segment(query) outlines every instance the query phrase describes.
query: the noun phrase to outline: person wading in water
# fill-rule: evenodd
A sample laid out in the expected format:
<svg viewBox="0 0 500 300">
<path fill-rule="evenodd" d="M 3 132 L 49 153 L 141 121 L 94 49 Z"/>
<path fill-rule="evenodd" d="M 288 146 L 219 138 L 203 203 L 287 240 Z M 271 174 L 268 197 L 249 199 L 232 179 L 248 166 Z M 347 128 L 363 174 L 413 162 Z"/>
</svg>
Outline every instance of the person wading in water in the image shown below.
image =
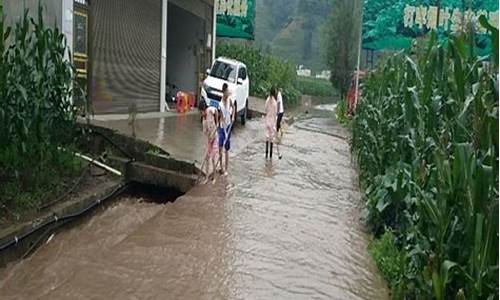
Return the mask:
<svg viewBox="0 0 500 300">
<path fill-rule="evenodd" d="M 223 94 L 222 100 L 219 104 L 220 114 L 221 112 L 220 118 L 221 120 L 219 124 L 218 134 L 219 140 L 219 163 L 221 167 L 221 173 L 226 177 L 228 173 L 229 159 L 229 155 L 231 134 L 233 122 L 235 121 L 235 114 L 236 112 L 233 104 L 230 98 L 230 93 L 228 89 L 228 85 L 224 83 L 222 88 Z M 225 163 L 223 166 L 223 155 L 225 155 Z"/>
<path fill-rule="evenodd" d="M 265 120 L 266 150 L 265 155 L 266 153 L 266 160 L 268 157 L 272 159 L 273 151 L 273 144 L 276 138 L 277 112 L 278 112 L 277 101 L 277 90 L 273 87 L 270 92 L 270 94 L 267 99 L 265 103 L 265 111 L 266 113 Z M 279 153 L 279 148 L 278 153 L 280 160 L 281 156 Z"/>
</svg>

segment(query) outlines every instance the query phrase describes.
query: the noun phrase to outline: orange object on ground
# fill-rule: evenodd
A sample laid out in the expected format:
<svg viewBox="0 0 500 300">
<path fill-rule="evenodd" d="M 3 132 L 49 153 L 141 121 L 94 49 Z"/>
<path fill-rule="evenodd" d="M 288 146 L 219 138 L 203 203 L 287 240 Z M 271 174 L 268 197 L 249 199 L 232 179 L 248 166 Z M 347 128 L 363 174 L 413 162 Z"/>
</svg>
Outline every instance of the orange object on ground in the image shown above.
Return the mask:
<svg viewBox="0 0 500 300">
<path fill-rule="evenodd" d="M 194 107 L 195 103 L 195 97 L 194 93 L 190 92 L 186 92 L 180 91 L 176 94 L 176 103 L 177 111 L 180 113 L 184 113 L 188 111 Z"/>
<path fill-rule="evenodd" d="M 188 100 L 189 108 L 192 109 L 195 107 L 195 98 L 196 98 L 194 93 L 193 92 L 189 92 L 187 93 L 188 95 Z"/>
<path fill-rule="evenodd" d="M 183 92 L 179 91 L 176 95 L 176 104 L 177 112 L 182 113 L 185 111 L 185 97 Z"/>
</svg>

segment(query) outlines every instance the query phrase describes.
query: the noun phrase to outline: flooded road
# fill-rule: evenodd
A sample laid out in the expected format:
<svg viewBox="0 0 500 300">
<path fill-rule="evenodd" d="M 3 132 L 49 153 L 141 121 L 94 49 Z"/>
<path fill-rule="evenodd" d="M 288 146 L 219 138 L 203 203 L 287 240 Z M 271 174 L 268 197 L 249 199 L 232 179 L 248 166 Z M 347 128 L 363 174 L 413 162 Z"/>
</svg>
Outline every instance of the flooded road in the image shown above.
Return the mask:
<svg viewBox="0 0 500 300">
<path fill-rule="evenodd" d="M 0 299 L 388 299 L 387 288 L 367 251 L 367 235 L 360 224 L 359 218 L 361 207 L 360 195 L 356 187 L 356 174 L 351 164 L 349 146 L 342 137 L 343 129 L 335 125 L 330 113 L 322 112 L 299 119 L 295 124 L 287 129 L 281 147 L 283 160 L 265 161 L 262 122 L 254 119 L 239 134 L 235 134 L 233 142 L 236 146 L 229 175 L 216 184 L 196 187 L 173 203 L 159 204 L 142 201 L 138 196 L 126 196 L 72 229 L 61 232 L 29 258 L 7 268 L 0 279 Z"/>
</svg>

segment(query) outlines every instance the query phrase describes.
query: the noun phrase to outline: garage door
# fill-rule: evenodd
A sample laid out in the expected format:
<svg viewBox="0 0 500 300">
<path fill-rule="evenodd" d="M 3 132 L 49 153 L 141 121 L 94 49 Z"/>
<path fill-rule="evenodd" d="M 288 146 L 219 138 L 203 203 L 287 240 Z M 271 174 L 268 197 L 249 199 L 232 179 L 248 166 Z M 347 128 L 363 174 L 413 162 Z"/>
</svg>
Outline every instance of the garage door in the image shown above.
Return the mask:
<svg viewBox="0 0 500 300">
<path fill-rule="evenodd" d="M 136 104 L 137 112 L 159 111 L 160 95 L 160 64 L 161 42 L 161 23 L 162 1 L 156 0 L 93 0 L 91 4 L 92 53 L 91 96 L 94 112 L 98 114 L 115 113 L 127 113 L 132 104 Z"/>
</svg>

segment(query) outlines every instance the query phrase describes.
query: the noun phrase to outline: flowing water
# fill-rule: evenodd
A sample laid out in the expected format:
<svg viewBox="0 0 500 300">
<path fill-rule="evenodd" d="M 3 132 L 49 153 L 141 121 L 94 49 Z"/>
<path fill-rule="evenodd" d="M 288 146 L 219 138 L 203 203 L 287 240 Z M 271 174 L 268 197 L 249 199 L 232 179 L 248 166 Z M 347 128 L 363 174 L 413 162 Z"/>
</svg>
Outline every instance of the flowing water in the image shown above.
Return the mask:
<svg viewBox="0 0 500 300">
<path fill-rule="evenodd" d="M 316 113 L 299 120 L 286 130 L 281 147 L 282 160 L 265 161 L 260 120 L 253 120 L 245 129 L 235 133 L 233 144 L 237 144 L 228 178 L 222 178 L 214 185 L 198 186 L 172 203 L 160 204 L 144 201 L 138 195 L 128 195 L 74 227 L 59 233 L 27 259 L 7 267 L 0 282 L 0 299 L 284 299 L 388 299 L 387 288 L 367 251 L 368 237 L 360 222 L 361 199 L 356 186 L 356 173 L 352 166 L 349 146 L 342 136 L 343 130 L 333 123 L 330 112 Z"/>
</svg>

